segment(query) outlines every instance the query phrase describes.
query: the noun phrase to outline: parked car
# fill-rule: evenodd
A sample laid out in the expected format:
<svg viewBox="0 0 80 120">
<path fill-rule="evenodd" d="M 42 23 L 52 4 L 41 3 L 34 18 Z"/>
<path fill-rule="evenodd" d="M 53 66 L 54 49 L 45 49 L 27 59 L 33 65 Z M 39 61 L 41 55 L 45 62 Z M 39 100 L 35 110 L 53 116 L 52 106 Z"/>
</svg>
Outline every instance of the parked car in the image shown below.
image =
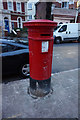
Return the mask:
<svg viewBox="0 0 80 120">
<path fill-rule="evenodd" d="M 2 57 L 2 74 L 3 76 L 7 74 L 18 73 L 20 76 L 25 78 L 26 77 L 29 75 L 29 49 L 27 45 L 24 45 L 17 43 L 13 40 L 12 41 L 10 40 L 1 40 L 0 38 L 0 49 L 2 46 L 2 53 L 0 53 L 0 57 Z"/>
<path fill-rule="evenodd" d="M 62 42 L 69 41 L 76 41 L 74 40 L 80 41 L 80 32 L 79 28 L 80 30 L 79 26 L 80 24 L 78 23 L 65 23 L 63 24 L 59 24 L 55 29 L 53 35 L 54 39 L 54 43 L 57 43 L 58 44 Z"/>
</svg>

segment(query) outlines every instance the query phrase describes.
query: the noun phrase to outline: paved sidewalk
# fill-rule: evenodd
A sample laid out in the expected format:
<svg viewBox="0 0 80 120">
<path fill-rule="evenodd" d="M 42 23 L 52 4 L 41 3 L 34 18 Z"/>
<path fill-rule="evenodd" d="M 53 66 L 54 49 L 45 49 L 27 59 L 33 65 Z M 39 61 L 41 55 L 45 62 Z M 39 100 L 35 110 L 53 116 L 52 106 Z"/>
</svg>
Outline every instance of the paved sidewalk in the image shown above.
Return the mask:
<svg viewBox="0 0 80 120">
<path fill-rule="evenodd" d="M 51 77 L 52 83 L 53 93 L 48 95 L 47 96 L 42 98 L 34 99 L 29 95 L 27 91 L 29 84 L 29 79 L 27 79 L 19 80 L 7 83 L 2 85 L 3 94 L 2 99 L 2 109 L 3 115 L 2 113 L 3 118 L 78 118 L 78 69 L 73 69 L 75 70 L 71 70 L 58 73 L 52 74 L 52 79 Z"/>
</svg>

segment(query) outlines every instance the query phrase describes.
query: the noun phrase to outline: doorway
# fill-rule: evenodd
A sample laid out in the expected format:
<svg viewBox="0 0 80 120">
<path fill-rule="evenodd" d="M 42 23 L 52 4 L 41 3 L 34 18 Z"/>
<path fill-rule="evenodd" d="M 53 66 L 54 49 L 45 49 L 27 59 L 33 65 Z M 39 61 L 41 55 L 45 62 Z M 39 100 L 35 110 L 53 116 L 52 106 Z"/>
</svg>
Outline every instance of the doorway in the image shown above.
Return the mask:
<svg viewBox="0 0 80 120">
<path fill-rule="evenodd" d="M 7 17 L 5 17 L 4 20 L 5 25 L 5 29 L 9 31 L 7 32 L 10 32 L 9 27 L 9 21 Z"/>
</svg>

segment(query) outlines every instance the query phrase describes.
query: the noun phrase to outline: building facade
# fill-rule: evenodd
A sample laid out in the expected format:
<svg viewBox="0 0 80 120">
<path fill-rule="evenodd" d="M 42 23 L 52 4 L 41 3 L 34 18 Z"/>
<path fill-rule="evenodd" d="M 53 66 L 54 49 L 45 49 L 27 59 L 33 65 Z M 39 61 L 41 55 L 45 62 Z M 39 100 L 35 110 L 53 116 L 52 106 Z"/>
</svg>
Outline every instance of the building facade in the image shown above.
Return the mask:
<svg viewBox="0 0 80 120">
<path fill-rule="evenodd" d="M 67 0 L 67 3 L 65 0 L 65 2 L 62 0 L 56 0 L 56 2 L 52 2 L 51 14 L 52 18 L 51 16 L 52 20 L 53 20 L 59 23 L 62 22 L 63 23 L 68 22 L 69 23 L 73 22 L 77 22 L 78 13 L 77 6 L 77 0 L 76 2 L 73 0 L 68 0 L 70 1 Z M 46 13 L 47 15 L 46 10 L 46 6 L 47 8 L 46 2 L 38 2 L 36 5 L 36 18 L 39 19 L 45 19 L 46 17 Z M 44 12 L 40 11 L 43 9 Z"/>
<path fill-rule="evenodd" d="M 74 0 L 66 2 L 63 2 L 59 0 L 56 1 L 58 2 L 54 2 L 52 5 L 52 12 L 51 13 L 53 17 L 53 20 L 58 22 L 59 24 L 60 22 L 65 23 L 66 22 L 70 23 L 74 22 L 72 23 L 77 22 L 78 11 L 77 10 L 77 2 L 74 2 Z"/>
<path fill-rule="evenodd" d="M 3 26 L 2 17 L 2 0 L 0 0 L 0 38 L 2 35 L 2 30 Z"/>
<path fill-rule="evenodd" d="M 36 0 L 35 1 L 33 0 L 34 1 L 29 0 L 27 3 L 27 21 L 34 20 L 35 18 L 35 12 L 36 12 L 35 8 Z"/>
<path fill-rule="evenodd" d="M 4 37 L 4 32 L 7 31 L 9 32 L 7 33 L 10 33 L 12 29 L 17 28 L 23 28 L 23 22 L 27 21 L 26 20 L 27 15 L 26 14 L 26 9 L 27 5 L 25 1 L 26 0 L 20 1 L 22 0 L 15 0 L 17 1 L 13 0 L 4 0 L 6 1 L 2 0 L 1 2 L 1 6 L 2 6 L 0 9 L 1 13 L 0 11 L 0 15 L 2 19 L 0 20 L 2 28 L 2 34 Z"/>
<path fill-rule="evenodd" d="M 80 0 L 77 2 L 78 14 L 77 23 L 80 23 Z"/>
</svg>

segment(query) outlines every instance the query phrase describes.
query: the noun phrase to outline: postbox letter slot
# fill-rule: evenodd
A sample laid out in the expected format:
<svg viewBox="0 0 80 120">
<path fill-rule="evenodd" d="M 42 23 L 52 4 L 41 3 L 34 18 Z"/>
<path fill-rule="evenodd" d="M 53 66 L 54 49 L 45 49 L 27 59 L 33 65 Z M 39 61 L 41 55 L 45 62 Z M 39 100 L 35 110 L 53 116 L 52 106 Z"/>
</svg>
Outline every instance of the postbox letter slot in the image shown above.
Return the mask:
<svg viewBox="0 0 80 120">
<path fill-rule="evenodd" d="M 50 34 L 41 34 L 41 36 L 50 36 Z"/>
</svg>

